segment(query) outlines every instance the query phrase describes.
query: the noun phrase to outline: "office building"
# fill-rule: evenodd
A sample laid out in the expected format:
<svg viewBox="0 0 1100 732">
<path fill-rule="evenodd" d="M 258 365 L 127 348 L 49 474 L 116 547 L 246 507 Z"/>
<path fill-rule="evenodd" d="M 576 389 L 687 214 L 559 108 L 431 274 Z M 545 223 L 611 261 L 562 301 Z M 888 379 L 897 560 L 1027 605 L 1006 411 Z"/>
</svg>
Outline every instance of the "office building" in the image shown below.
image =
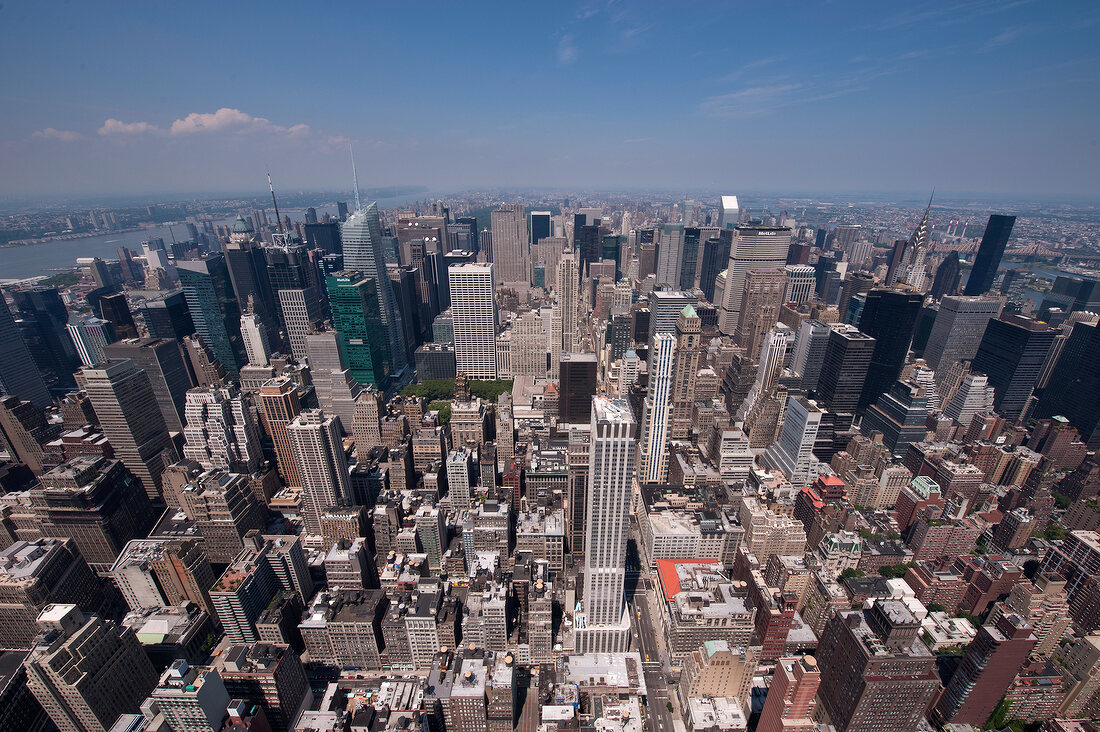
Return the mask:
<svg viewBox="0 0 1100 732">
<path fill-rule="evenodd" d="M 178 261 L 176 266 L 195 330 L 232 378 L 239 377 L 239 369 L 247 362 L 240 330 L 240 320 L 241 310 L 234 294 L 228 270 L 222 254 L 216 254 L 193 260 Z"/>
<path fill-rule="evenodd" d="M 111 322 L 92 316 L 82 316 L 72 315 L 66 327 L 82 364 L 86 366 L 92 366 L 104 360 L 104 347 L 115 340 L 115 332 Z"/>
<path fill-rule="evenodd" d="M 286 645 L 273 643 L 255 643 L 247 645 L 232 645 L 219 656 L 216 665 L 228 693 L 235 699 L 243 699 L 262 706 L 272 732 L 287 732 L 292 729 L 300 710 L 309 708 L 313 700 L 312 691 L 298 655 Z"/>
<path fill-rule="evenodd" d="M 743 348 L 750 358 L 757 358 L 766 332 L 777 322 L 780 308 L 783 302 L 787 284 L 787 279 L 782 269 L 753 269 L 745 273 L 744 285 L 738 321 L 734 337 L 736 343 Z"/>
<path fill-rule="evenodd" d="M 43 445 L 52 439 L 56 433 L 56 428 L 48 424 L 44 413 L 31 402 L 20 400 L 17 396 L 0 396 L 0 449 L 6 450 L 10 458 L 25 465 L 37 475 L 43 471 Z"/>
<path fill-rule="evenodd" d="M 280 377 L 264 384 L 260 389 L 258 395 L 261 419 L 266 432 L 274 444 L 278 470 L 285 484 L 292 487 L 302 486 L 298 465 L 287 428 L 290 423 L 302 412 L 296 384 L 288 378 Z"/>
<path fill-rule="evenodd" d="M 219 732 L 227 713 L 230 697 L 217 670 L 194 667 L 180 657 L 174 660 L 161 675 L 159 682 L 142 706 L 144 712 L 151 717 L 159 715 L 173 732 Z"/>
<path fill-rule="evenodd" d="M 586 531 L 583 598 L 584 618 L 576 627 L 578 651 L 582 653 L 597 652 L 624 652 L 628 640 L 629 622 L 624 616 L 624 592 L 626 553 L 635 454 L 634 420 L 626 400 L 597 397 L 593 402 L 591 421 L 591 440 L 586 501 Z"/>
<path fill-rule="evenodd" d="M 693 415 L 696 398 L 696 381 L 700 366 L 700 359 L 702 350 L 701 337 L 701 321 L 693 306 L 687 304 L 681 312 L 676 322 L 675 331 L 676 342 L 674 367 L 671 384 L 670 438 L 675 439 L 684 439 L 688 437 L 693 427 Z"/>
<path fill-rule="evenodd" d="M 495 298 L 495 265 L 478 263 L 455 266 L 448 269 L 450 284 L 457 370 L 472 379 L 497 379 L 496 348 L 496 337 L 498 330 L 498 316 Z"/>
<path fill-rule="evenodd" d="M 185 295 L 182 290 L 176 290 L 164 294 L 154 299 L 147 300 L 141 310 L 149 337 L 177 340 L 194 333 L 195 329 L 188 307 Z"/>
<path fill-rule="evenodd" d="M 174 339 L 148 337 L 121 340 L 105 346 L 105 356 L 112 361 L 130 359 L 136 368 L 144 371 L 147 375 L 159 409 L 169 432 L 179 432 L 183 430 L 186 393 L 194 384 L 180 343 Z"/>
<path fill-rule="evenodd" d="M 817 388 L 817 395 L 829 411 L 835 413 L 853 413 L 857 410 L 876 343 L 875 339 L 851 326 L 837 326 L 832 329 L 827 343 Z"/>
<path fill-rule="evenodd" d="M 559 418 L 561 422 L 583 424 L 591 415 L 592 397 L 596 394 L 597 376 L 597 358 L 595 353 L 561 353 L 559 383 Z"/>
<path fill-rule="evenodd" d="M 281 288 L 277 292 L 287 340 L 293 355 L 299 361 L 307 359 L 308 355 L 305 341 L 307 334 L 318 328 L 322 319 L 320 301 L 316 292 L 312 287 L 304 288 Z"/>
<path fill-rule="evenodd" d="M 1100 421 L 1100 326 L 1084 321 L 1075 324 L 1051 375 L 1047 386 L 1039 400 L 1035 416 L 1041 418 L 1063 415 L 1077 429 L 1090 449 L 1100 449 L 1100 430 L 1096 429 Z"/>
<path fill-rule="evenodd" d="M 987 721 L 1030 654 L 1037 641 L 1032 629 L 1022 617 L 1015 613 L 1003 613 L 995 622 L 983 625 L 966 649 L 963 658 L 935 706 L 933 717 L 943 723 L 965 723 L 980 725 Z"/>
<path fill-rule="evenodd" d="M 907 359 L 921 306 L 924 298 L 917 292 L 902 290 L 872 289 L 866 293 L 866 297 L 858 322 L 859 331 L 875 339 L 874 347 L 857 408 L 863 409 L 872 404 L 897 380 Z"/>
<path fill-rule="evenodd" d="M 57 289 L 43 286 L 33 286 L 20 289 L 9 290 L 16 310 L 17 326 L 36 366 L 46 383 L 52 387 L 71 387 L 73 383 L 73 373 L 80 365 L 76 350 L 66 328 L 70 316 Z"/>
<path fill-rule="evenodd" d="M 207 593 L 215 579 L 202 542 L 190 539 L 154 539 L 132 539 L 124 548 L 110 569 L 110 575 L 131 610 L 154 607 L 174 607 L 184 603 L 193 603 L 208 613 L 214 613 Z"/>
<path fill-rule="evenodd" d="M 720 199 L 718 225 L 720 229 L 730 229 L 737 226 L 739 219 L 739 204 L 736 196 L 730 195 L 723 195 Z"/>
<path fill-rule="evenodd" d="M 406 354 L 403 344 L 403 315 L 398 308 L 391 281 L 386 274 L 380 221 L 376 203 L 371 203 L 367 208 L 356 211 L 342 224 L 341 233 L 343 244 L 344 266 L 347 271 L 359 271 L 364 278 L 373 280 L 378 304 L 377 311 L 386 332 L 388 350 L 393 361 L 393 373 L 399 372 L 406 367 Z"/>
<path fill-rule="evenodd" d="M 995 392 L 994 409 L 1006 419 L 1015 420 L 1024 416 L 1041 371 L 1057 332 L 1042 322 L 1018 315 L 1008 313 L 989 321 L 973 362 L 974 371 L 986 374 Z"/>
<path fill-rule="evenodd" d="M 29 401 L 42 410 L 52 404 L 53 400 L 24 340 L 14 320 L 6 301 L 0 303 L 0 393 L 16 396 L 23 400 Z"/>
<path fill-rule="evenodd" d="M 815 732 L 819 727 L 812 719 L 815 706 L 815 700 L 821 681 L 821 673 L 814 656 L 808 655 L 797 658 L 785 657 L 776 662 L 775 671 L 757 727 L 758 732 Z"/>
<path fill-rule="evenodd" d="M 530 283 L 532 267 L 524 206 L 520 204 L 503 204 L 498 208 L 493 210 L 490 215 L 493 246 L 493 259 L 497 280 L 502 283 Z"/>
<path fill-rule="evenodd" d="M 796 335 L 793 353 L 791 359 L 791 371 L 800 378 L 799 386 L 806 392 L 812 392 L 816 390 L 831 330 L 828 324 L 814 319 L 810 319 L 802 322 Z"/>
<path fill-rule="evenodd" d="M 957 251 L 951 251 L 937 267 L 931 288 L 928 294 L 934 300 L 938 300 L 947 295 L 957 295 L 961 278 L 960 262 Z"/>
<path fill-rule="evenodd" d="M 816 475 L 817 460 L 813 454 L 813 448 L 821 425 L 823 413 L 814 401 L 799 397 L 788 400 L 782 429 L 778 441 L 767 448 L 762 459 L 764 465 L 770 469 L 780 471 L 796 486 L 808 485 Z"/>
<path fill-rule="evenodd" d="M 124 293 L 117 292 L 101 296 L 98 300 L 98 308 L 91 298 L 89 302 L 102 318 L 111 324 L 114 333 L 117 338 L 133 338 L 138 336 L 138 332 Z"/>
<path fill-rule="evenodd" d="M 991 289 L 1002 257 L 1012 232 L 1016 217 L 1002 214 L 993 214 L 989 218 L 964 291 L 965 296 L 978 296 L 986 294 Z"/>
<path fill-rule="evenodd" d="M 659 230 L 658 253 L 656 279 L 657 284 L 679 289 L 680 275 L 683 263 L 684 233 L 684 224 L 663 224 Z M 694 278 L 694 268 L 691 276 Z"/>
<path fill-rule="evenodd" d="M 306 345 L 309 355 L 310 371 L 318 406 L 328 414 L 339 417 L 341 429 L 346 433 L 353 423 L 354 403 L 361 390 L 359 383 L 347 367 L 339 334 L 335 331 L 327 330 L 306 335 Z"/>
<path fill-rule="evenodd" d="M 348 369 L 360 385 L 370 384 L 376 388 L 385 388 L 391 376 L 396 373 L 392 356 L 388 351 L 385 329 L 378 310 L 378 302 L 375 283 L 356 272 L 345 271 L 326 278 L 328 293 L 333 325 L 339 335 L 340 345 Z"/>
<path fill-rule="evenodd" d="M 783 302 L 804 303 L 810 300 L 814 294 L 816 282 L 815 268 L 804 264 L 791 264 L 783 266 L 783 271 L 786 279 Z"/>
<path fill-rule="evenodd" d="M 531 211 L 529 219 L 530 223 L 530 242 L 533 246 L 543 239 L 553 235 L 552 218 L 552 213 L 549 211 Z"/>
<path fill-rule="evenodd" d="M 838 305 L 838 315 L 840 322 L 850 322 L 847 318 L 850 308 L 850 304 L 853 298 L 859 296 L 864 296 L 874 287 L 875 279 L 873 275 L 867 272 L 851 272 L 845 279 L 841 287 Z"/>
<path fill-rule="evenodd" d="M 566 251 L 560 255 L 557 270 L 557 287 L 556 291 L 558 309 L 561 320 L 561 339 L 560 350 L 568 352 L 574 351 L 576 347 L 579 298 L 579 270 L 576 255 L 573 251 Z M 552 361 L 556 358 L 555 354 L 559 346 L 552 344 L 551 349 Z"/>
<path fill-rule="evenodd" d="M 719 330 L 725 335 L 734 335 L 740 319 L 741 305 L 747 271 L 755 269 L 781 268 L 785 266 L 791 239 L 791 229 L 784 227 L 736 226 L 726 270 L 726 280 L 719 318 Z"/>
<path fill-rule="evenodd" d="M 185 412 L 187 425 L 184 430 L 184 458 L 197 461 L 206 469 L 218 468 L 250 475 L 258 470 L 263 460 L 259 427 L 254 419 L 251 400 L 232 387 L 200 388 L 188 391 Z"/>
<path fill-rule="evenodd" d="M 658 334 L 674 334 L 676 322 L 685 306 L 690 305 L 694 307 L 698 302 L 698 298 L 694 293 L 675 290 L 660 290 L 650 293 L 649 302 L 650 311 L 648 335 L 644 342 L 651 343 L 654 336 Z"/>
<path fill-rule="evenodd" d="M 311 534 L 321 534 L 321 516 L 324 510 L 330 506 L 339 505 L 352 495 L 346 457 L 343 449 L 338 419 L 324 414 L 321 410 L 306 410 L 297 416 L 286 428 L 297 464 L 302 488 L 302 513 L 304 528 Z"/>
<path fill-rule="evenodd" d="M 639 483 L 663 483 L 668 477 L 668 443 L 671 426 L 672 392 L 672 381 L 676 360 L 676 340 L 671 334 L 663 333 L 653 337 L 650 357 L 651 367 L 648 390 L 643 407 L 641 431 L 638 443 L 638 454 Z"/>
<path fill-rule="evenodd" d="M 133 632 L 95 615 L 86 616 L 75 604 L 57 604 L 46 607 L 37 620 L 42 632 L 24 662 L 28 687 L 61 732 L 107 732 L 122 713 L 137 713 L 141 704 L 157 683 L 156 672 Z"/>
<path fill-rule="evenodd" d="M 126 467 L 141 483 L 150 499 L 160 499 L 161 475 L 166 465 L 175 462 L 178 458 L 175 447 L 171 440 L 149 378 L 145 371 L 137 369 L 132 361 L 128 359 L 92 368 L 87 366 L 81 370 L 81 381 L 91 401 L 103 431 L 118 457 Z"/>
<path fill-rule="evenodd" d="M 974 358 L 989 321 L 999 315 L 1004 301 L 996 298 L 957 296 L 946 296 L 941 301 L 923 356 L 928 365 L 940 376 L 957 362 Z"/>
<path fill-rule="evenodd" d="M 918 637 L 922 626 L 902 602 L 895 600 L 875 600 L 869 610 L 839 611 L 828 621 L 819 643 L 816 658 L 822 671 L 818 699 L 830 722 L 840 732 L 879 732 L 886 729 L 896 732 L 913 732 L 924 718 L 925 710 L 939 691 L 940 686 L 935 657 Z"/>
<path fill-rule="evenodd" d="M 869 436 L 880 432 L 883 444 L 895 455 L 904 455 L 910 444 L 923 441 L 927 433 L 926 422 L 932 410 L 929 392 L 925 387 L 911 380 L 899 380 L 865 412 L 860 428 L 862 435 Z"/>
<path fill-rule="evenodd" d="M 242 338 L 249 366 L 267 366 L 271 352 L 270 343 L 266 324 L 259 314 L 252 313 L 242 315 L 241 322 Z"/>
<path fill-rule="evenodd" d="M 38 632 L 37 619 L 40 612 L 52 603 L 73 604 L 97 613 L 106 600 L 99 580 L 81 555 L 73 539 L 41 538 L 33 541 L 17 541 L 0 553 L 0 648 L 30 648 Z"/>
</svg>

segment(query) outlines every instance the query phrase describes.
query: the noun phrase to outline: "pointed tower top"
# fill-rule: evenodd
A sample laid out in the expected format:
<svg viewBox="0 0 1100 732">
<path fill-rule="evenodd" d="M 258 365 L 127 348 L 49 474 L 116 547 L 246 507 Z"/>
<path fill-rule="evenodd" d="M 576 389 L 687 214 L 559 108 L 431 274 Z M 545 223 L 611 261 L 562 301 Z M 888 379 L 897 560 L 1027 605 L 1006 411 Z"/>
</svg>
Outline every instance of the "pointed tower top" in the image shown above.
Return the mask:
<svg viewBox="0 0 1100 732">
<path fill-rule="evenodd" d="M 349 150 L 351 157 L 356 205 L 356 209 L 357 211 L 361 210 L 361 204 L 359 187 L 356 169 L 353 146 L 349 142 Z"/>
</svg>

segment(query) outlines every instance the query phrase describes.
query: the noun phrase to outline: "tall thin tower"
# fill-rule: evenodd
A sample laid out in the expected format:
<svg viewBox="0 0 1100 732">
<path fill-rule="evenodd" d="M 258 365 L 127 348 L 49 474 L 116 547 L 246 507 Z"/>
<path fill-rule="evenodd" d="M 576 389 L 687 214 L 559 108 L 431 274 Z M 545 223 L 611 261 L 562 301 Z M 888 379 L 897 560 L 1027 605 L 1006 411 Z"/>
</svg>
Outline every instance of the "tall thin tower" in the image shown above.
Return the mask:
<svg viewBox="0 0 1100 732">
<path fill-rule="evenodd" d="M 648 393 L 644 402 L 639 459 L 639 478 L 640 482 L 661 483 L 667 479 L 668 467 L 668 455 L 667 448 L 670 430 L 673 374 L 676 361 L 676 338 L 669 333 L 658 333 L 653 339 Z"/>
<path fill-rule="evenodd" d="M 338 505 L 351 495 L 350 478 L 342 444 L 338 418 L 326 415 L 320 410 L 305 410 L 287 426 L 287 430 L 299 470 L 302 486 L 302 513 L 305 530 L 312 534 L 321 534 L 321 516 L 328 507 Z"/>
<path fill-rule="evenodd" d="M 579 281 L 576 254 L 571 249 L 562 254 L 559 260 L 557 273 L 558 291 L 558 299 L 561 316 L 562 327 L 561 350 L 568 352 L 574 352 L 576 340 L 579 287 Z M 553 352 L 552 359 L 556 359 L 559 354 Z"/>
<path fill-rule="evenodd" d="M 593 399 L 586 508 L 584 611 L 583 627 L 578 629 L 578 652 L 625 652 L 629 635 L 629 620 L 624 617 L 624 594 L 626 551 L 635 450 L 634 420 L 626 399 L 597 396 Z"/>
</svg>

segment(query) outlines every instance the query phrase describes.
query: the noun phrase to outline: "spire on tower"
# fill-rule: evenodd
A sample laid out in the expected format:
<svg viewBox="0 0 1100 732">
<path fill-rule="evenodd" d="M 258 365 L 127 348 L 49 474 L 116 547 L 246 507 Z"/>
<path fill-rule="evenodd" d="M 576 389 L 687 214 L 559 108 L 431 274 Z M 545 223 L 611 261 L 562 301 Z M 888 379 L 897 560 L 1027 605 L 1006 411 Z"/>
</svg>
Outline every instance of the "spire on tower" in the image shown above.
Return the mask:
<svg viewBox="0 0 1100 732">
<path fill-rule="evenodd" d="M 275 194 L 273 187 L 270 171 L 267 171 L 267 177 L 274 206 L 276 220 L 277 220 L 279 231 L 280 234 L 286 233 L 284 231 L 283 223 L 280 217 Z"/>
<path fill-rule="evenodd" d="M 360 193 L 356 169 L 353 146 L 349 143 L 349 149 L 351 157 L 356 205 L 356 211 L 362 210 L 361 209 Z"/>
</svg>

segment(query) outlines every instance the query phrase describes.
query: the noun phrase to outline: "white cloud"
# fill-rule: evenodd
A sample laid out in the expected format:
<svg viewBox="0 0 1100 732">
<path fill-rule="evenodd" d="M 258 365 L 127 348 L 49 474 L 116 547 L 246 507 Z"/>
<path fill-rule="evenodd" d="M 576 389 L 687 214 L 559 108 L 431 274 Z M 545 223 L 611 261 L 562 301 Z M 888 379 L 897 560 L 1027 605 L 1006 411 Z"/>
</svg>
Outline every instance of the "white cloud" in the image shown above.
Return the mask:
<svg viewBox="0 0 1100 732">
<path fill-rule="evenodd" d="M 74 131 L 57 129 L 50 127 L 39 130 L 32 133 L 32 137 L 36 138 L 57 140 L 65 142 L 71 142 L 81 139 L 82 135 Z"/>
<path fill-rule="evenodd" d="M 235 108 L 221 108 L 213 113 L 192 113 L 181 119 L 175 120 L 170 127 L 170 133 L 174 135 L 183 135 L 223 131 L 244 132 L 251 131 L 295 135 L 304 135 L 310 132 L 309 125 L 299 124 L 288 127 L 277 125 L 262 117 L 256 117 Z"/>
<path fill-rule="evenodd" d="M 161 131 L 158 127 L 146 122 L 138 122 L 126 123 L 114 118 L 108 118 L 98 130 L 98 134 L 103 136 L 112 135 L 139 135 L 144 134 L 157 133 Z"/>
<path fill-rule="evenodd" d="M 558 42 L 557 51 L 557 61 L 559 65 L 567 65 L 577 60 L 578 52 L 571 35 L 563 35 Z"/>
</svg>

